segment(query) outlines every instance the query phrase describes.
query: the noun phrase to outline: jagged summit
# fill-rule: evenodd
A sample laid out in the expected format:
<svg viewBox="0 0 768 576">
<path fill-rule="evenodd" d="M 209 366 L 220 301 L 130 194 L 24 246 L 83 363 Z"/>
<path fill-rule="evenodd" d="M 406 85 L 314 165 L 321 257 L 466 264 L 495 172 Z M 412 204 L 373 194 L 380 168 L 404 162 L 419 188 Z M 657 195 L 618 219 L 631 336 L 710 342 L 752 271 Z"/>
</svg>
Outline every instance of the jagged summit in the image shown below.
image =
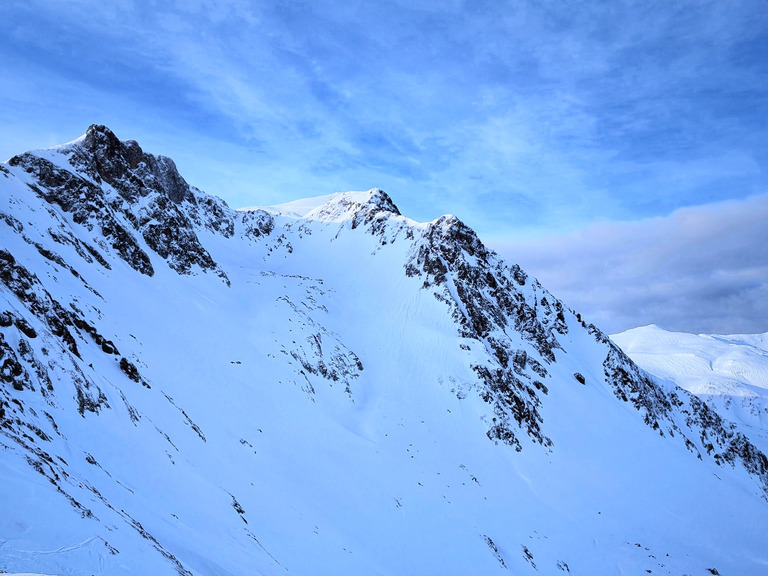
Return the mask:
<svg viewBox="0 0 768 576">
<path fill-rule="evenodd" d="M 98 233 L 99 243 L 104 242 L 135 270 L 150 276 L 156 271 L 149 253 L 154 252 L 166 261 L 170 268 L 186 275 L 196 269 L 213 272 L 227 282 L 226 275 L 213 260 L 198 238 L 201 227 L 228 236 L 234 234 L 234 223 L 231 211 L 223 200 L 204 194 L 188 185 L 170 158 L 145 153 L 134 140 L 121 141 L 106 126 L 92 125 L 84 136 L 66 145 L 42 151 L 31 151 L 11 158 L 7 165 L 23 170 L 32 182 L 29 187 L 48 202 L 71 214 L 73 222 Z"/>
<path fill-rule="evenodd" d="M 48 573 L 189 575 L 312 574 L 523 574 L 708 573 L 760 574 L 768 560 L 768 459 L 737 428 L 695 396 L 645 374 L 595 326 L 590 325 L 516 265 L 488 250 L 473 230 L 451 215 L 421 224 L 404 217 L 384 191 L 350 192 L 268 208 L 239 211 L 187 184 L 170 160 L 144 152 L 136 142 L 120 140 L 105 127 L 93 125 L 81 139 L 55 149 L 27 152 L 0 166 L 0 396 L 0 570 Z"/>
<path fill-rule="evenodd" d="M 186 200 L 195 202 L 188 184 L 179 173 L 172 159 L 164 156 L 145 153 L 137 142 L 133 140 L 121 141 L 107 126 L 94 124 L 89 127 L 84 135 L 68 144 L 41 151 L 31 151 L 11 159 L 8 164 L 15 165 L 23 163 L 25 156 L 47 157 L 48 160 L 54 160 L 50 154 L 40 154 L 46 152 L 54 152 L 67 158 L 69 165 L 76 170 L 86 175 L 96 183 L 106 182 L 127 195 L 129 191 L 144 196 L 151 192 L 158 192 L 176 203 Z"/>
<path fill-rule="evenodd" d="M 99 125 L 91 125 L 87 131 L 80 145 L 75 145 L 71 161 L 76 167 L 80 161 L 88 172 L 113 185 L 122 183 L 126 178 L 138 177 L 146 188 L 155 190 L 165 195 L 176 204 L 185 200 L 194 202 L 194 198 L 187 183 L 179 173 L 173 160 L 161 155 L 146 154 L 135 140 L 120 141 L 109 128 Z"/>
</svg>

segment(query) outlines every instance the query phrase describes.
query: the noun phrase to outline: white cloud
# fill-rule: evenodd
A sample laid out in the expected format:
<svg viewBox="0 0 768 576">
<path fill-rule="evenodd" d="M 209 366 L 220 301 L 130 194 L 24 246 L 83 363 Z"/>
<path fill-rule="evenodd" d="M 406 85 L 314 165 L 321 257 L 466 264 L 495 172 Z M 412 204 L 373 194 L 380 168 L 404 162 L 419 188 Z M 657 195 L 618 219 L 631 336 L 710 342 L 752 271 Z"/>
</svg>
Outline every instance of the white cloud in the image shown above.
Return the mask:
<svg viewBox="0 0 768 576">
<path fill-rule="evenodd" d="M 489 242 L 505 258 L 518 263 L 567 304 L 605 331 L 613 333 L 652 322 L 670 330 L 712 333 L 759 333 L 768 331 L 768 227 L 768 193 L 743 200 L 679 209 L 668 216 L 632 222 L 614 222 L 597 225 L 570 234 L 547 237 L 525 243 Z"/>
</svg>

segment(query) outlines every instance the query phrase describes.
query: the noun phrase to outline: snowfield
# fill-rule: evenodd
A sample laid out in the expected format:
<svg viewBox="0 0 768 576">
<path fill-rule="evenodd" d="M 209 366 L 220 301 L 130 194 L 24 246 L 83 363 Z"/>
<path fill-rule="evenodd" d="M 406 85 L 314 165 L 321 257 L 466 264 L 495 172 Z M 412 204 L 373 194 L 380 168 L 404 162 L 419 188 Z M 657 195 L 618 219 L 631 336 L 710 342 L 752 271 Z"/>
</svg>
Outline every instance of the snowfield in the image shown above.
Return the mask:
<svg viewBox="0 0 768 576">
<path fill-rule="evenodd" d="M 768 453 L 768 334 L 738 335 L 699 335 L 669 332 L 652 325 L 610 336 L 640 367 L 660 379 L 668 381 L 697 395 L 722 415 L 738 424 L 740 428 L 764 453 Z"/>
<path fill-rule="evenodd" d="M 122 142 L 104 126 L 92 126 L 83 138 L 61 147 L 19 155 L 0 169 L 0 570 L 53 574 L 249 576 L 262 575 L 583 574 L 761 575 L 768 572 L 768 460 L 745 435 L 671 380 L 650 380 L 606 337 L 513 264 L 502 261 L 454 216 L 419 224 L 400 214 L 390 197 L 380 190 L 330 195 L 277 207 L 238 211 L 186 184 L 169 159 L 146 154 L 134 141 Z"/>
</svg>

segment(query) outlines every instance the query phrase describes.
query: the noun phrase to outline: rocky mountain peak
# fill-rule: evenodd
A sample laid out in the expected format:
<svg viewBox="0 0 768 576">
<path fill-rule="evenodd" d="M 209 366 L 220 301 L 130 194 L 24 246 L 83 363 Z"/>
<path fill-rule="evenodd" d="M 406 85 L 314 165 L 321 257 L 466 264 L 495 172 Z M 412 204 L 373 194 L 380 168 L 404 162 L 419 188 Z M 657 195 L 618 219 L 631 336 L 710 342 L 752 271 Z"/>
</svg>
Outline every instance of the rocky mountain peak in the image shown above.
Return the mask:
<svg viewBox="0 0 768 576">
<path fill-rule="evenodd" d="M 122 152 L 126 147 L 109 128 L 103 125 L 92 124 L 87 130 L 84 136 L 76 142 L 80 142 L 83 148 L 95 155 L 101 152 L 104 155 L 115 156 Z M 137 143 L 133 142 L 138 148 L 138 153 L 143 154 Z"/>
<path fill-rule="evenodd" d="M 183 201 L 194 201 L 189 185 L 179 173 L 174 162 L 170 158 L 145 153 L 137 142 L 133 140 L 122 141 L 106 126 L 93 124 L 89 127 L 85 135 L 74 143 L 70 149 L 69 160 L 72 166 L 85 172 L 98 183 L 102 181 L 107 182 L 126 197 L 146 196 L 149 192 L 158 192 L 177 204 Z"/>
<path fill-rule="evenodd" d="M 330 196 L 317 198 L 318 203 L 303 215 L 306 219 L 330 222 L 343 222 L 350 221 L 353 228 L 363 225 L 367 225 L 376 220 L 382 221 L 387 219 L 391 216 L 400 216 L 401 213 L 388 194 L 380 189 L 374 188 L 367 191 L 338 193 Z M 295 203 L 290 203 L 286 206 L 293 206 Z M 311 202 L 312 198 L 306 201 Z"/>
<path fill-rule="evenodd" d="M 519 268 L 485 247 L 474 231 L 453 215 L 420 224 L 403 216 L 388 194 L 377 187 L 240 212 L 187 184 L 169 158 L 153 155 L 99 124 L 70 145 L 15 156 L 0 172 L 0 268 L 0 481 L 4 521 L 0 523 L 0 571 L 103 574 L 396 574 L 430 572 L 504 574 L 572 573 L 705 573 L 757 573 L 764 566 L 768 459 L 749 439 L 694 396 L 647 376 L 605 336 Z M 702 542 L 722 542 L 716 563 L 692 564 Z M 668 518 L 688 519 L 683 530 Z"/>
<path fill-rule="evenodd" d="M 108 128 L 102 125 L 91 125 L 84 136 L 70 144 L 47 151 L 33 151 L 11 158 L 9 165 L 23 170 L 32 181 L 27 186 L 49 203 L 72 215 L 73 222 L 99 234 L 96 242 L 108 250 L 113 250 L 134 269 L 149 276 L 154 275 L 154 266 L 148 250 L 157 254 L 173 269 L 181 274 L 190 274 L 195 269 L 214 272 L 228 283 L 226 276 L 199 240 L 198 233 L 205 229 L 230 237 L 234 232 L 234 213 L 222 200 L 194 191 L 179 173 L 171 158 L 145 153 L 136 141 L 122 141 Z"/>
<path fill-rule="evenodd" d="M 383 190 L 376 188 L 369 190 L 370 197 L 367 203 L 369 206 L 374 207 L 381 211 L 389 212 L 395 215 L 401 215 L 401 213 L 390 196 Z"/>
</svg>

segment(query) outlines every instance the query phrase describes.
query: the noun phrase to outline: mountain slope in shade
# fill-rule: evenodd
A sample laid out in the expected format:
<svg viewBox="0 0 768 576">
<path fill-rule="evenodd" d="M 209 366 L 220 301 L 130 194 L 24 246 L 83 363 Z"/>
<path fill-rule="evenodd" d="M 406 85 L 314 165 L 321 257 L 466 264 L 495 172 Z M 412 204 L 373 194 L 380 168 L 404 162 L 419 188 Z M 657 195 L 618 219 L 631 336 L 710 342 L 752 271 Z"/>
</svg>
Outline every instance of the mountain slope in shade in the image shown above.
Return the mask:
<svg viewBox="0 0 768 576">
<path fill-rule="evenodd" d="M 646 376 L 598 329 L 584 322 L 517 266 L 498 259 L 463 222 L 450 215 L 422 224 L 403 216 L 382 190 L 338 194 L 266 209 L 234 210 L 187 184 L 170 159 L 145 153 L 135 141 L 121 141 L 104 126 L 92 126 L 83 138 L 61 147 L 15 156 L 0 171 L 0 570 L 54 574 L 541 574 L 763 574 L 768 564 L 768 460 L 749 440 L 692 394 Z"/>
<path fill-rule="evenodd" d="M 738 335 L 698 335 L 665 331 L 655 325 L 633 329 L 611 337 L 639 366 L 660 379 L 666 380 L 689 391 L 706 401 L 708 405 L 725 417 L 737 423 L 744 434 L 765 453 L 768 449 L 768 334 Z"/>
</svg>

